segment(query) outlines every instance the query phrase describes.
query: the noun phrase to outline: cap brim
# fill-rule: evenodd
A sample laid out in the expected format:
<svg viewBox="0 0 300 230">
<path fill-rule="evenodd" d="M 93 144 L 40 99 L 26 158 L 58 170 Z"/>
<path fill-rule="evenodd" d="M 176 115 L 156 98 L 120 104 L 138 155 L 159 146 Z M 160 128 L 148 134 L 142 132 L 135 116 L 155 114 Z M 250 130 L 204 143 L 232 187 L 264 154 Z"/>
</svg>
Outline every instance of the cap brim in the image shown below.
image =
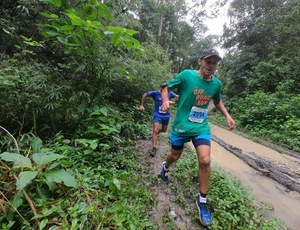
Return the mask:
<svg viewBox="0 0 300 230">
<path fill-rule="evenodd" d="M 219 60 L 223 60 L 222 59 L 219 55 L 211 54 L 213 55 L 208 55 L 202 58 L 204 58 L 204 59 L 208 58 L 212 56 L 216 56 Z"/>
</svg>

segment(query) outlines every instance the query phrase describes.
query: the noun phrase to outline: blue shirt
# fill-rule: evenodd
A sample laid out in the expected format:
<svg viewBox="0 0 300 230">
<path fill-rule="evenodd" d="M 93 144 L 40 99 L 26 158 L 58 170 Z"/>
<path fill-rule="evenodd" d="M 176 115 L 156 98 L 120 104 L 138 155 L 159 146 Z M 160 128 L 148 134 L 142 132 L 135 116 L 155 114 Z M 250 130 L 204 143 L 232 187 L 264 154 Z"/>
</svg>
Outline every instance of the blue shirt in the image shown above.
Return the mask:
<svg viewBox="0 0 300 230">
<path fill-rule="evenodd" d="M 170 116 L 170 112 L 163 112 L 161 111 L 161 107 L 163 100 L 162 102 L 161 94 L 159 90 L 154 90 L 156 91 L 152 91 L 146 92 L 146 96 L 149 97 L 149 96 L 152 97 L 155 103 L 153 114 L 155 117 L 164 118 L 169 118 Z M 169 100 L 177 96 L 176 95 L 174 92 L 173 92 L 169 92 L 168 95 Z"/>
</svg>

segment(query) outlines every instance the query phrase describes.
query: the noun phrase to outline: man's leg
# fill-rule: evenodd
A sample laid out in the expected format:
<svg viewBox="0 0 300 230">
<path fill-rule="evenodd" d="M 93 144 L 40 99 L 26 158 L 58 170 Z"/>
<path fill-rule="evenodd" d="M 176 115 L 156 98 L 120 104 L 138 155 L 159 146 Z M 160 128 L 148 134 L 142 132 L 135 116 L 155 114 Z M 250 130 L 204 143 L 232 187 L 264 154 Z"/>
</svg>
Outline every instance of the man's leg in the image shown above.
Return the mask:
<svg viewBox="0 0 300 230">
<path fill-rule="evenodd" d="M 172 134 L 171 133 L 170 138 L 172 145 L 170 153 L 167 156 L 167 158 L 165 162 L 163 162 L 162 170 L 161 172 L 162 180 L 166 183 L 168 183 L 168 173 L 170 165 L 176 161 L 180 158 L 183 151 L 184 143 L 188 141 L 189 139 L 189 137 L 183 137 Z"/>
<path fill-rule="evenodd" d="M 163 133 L 167 132 L 169 120 L 169 118 L 165 119 L 162 119 L 162 127 L 159 131 L 159 132 L 163 132 Z"/>
<path fill-rule="evenodd" d="M 155 121 L 154 123 L 153 121 L 153 126 L 152 141 L 152 149 L 150 155 L 150 156 L 154 157 L 156 154 L 156 148 L 158 137 L 158 135 L 160 127 L 160 123 Z"/>
<path fill-rule="evenodd" d="M 208 191 L 210 176 L 210 149 L 211 151 L 210 145 L 202 144 L 196 147 L 196 148 L 198 160 L 198 175 L 200 187 L 200 194 L 196 202 L 199 213 L 199 218 L 201 223 L 205 226 L 209 225 L 211 222 L 211 216 L 210 211 L 207 204 L 206 196 Z"/>
<path fill-rule="evenodd" d="M 208 190 L 209 183 L 210 177 L 210 146 L 206 145 L 200 145 L 196 148 L 198 159 L 198 175 L 200 186 L 200 193 L 205 194 L 207 194 Z"/>
<path fill-rule="evenodd" d="M 161 133 L 166 133 L 167 131 L 168 125 L 165 125 L 163 123 L 161 130 L 160 128 L 159 133 L 163 132 Z"/>
<path fill-rule="evenodd" d="M 180 158 L 183 151 L 183 149 L 179 150 L 174 150 L 176 149 L 171 148 L 171 152 L 167 155 L 167 158 L 165 163 L 166 167 L 170 167 L 169 166 Z"/>
<path fill-rule="evenodd" d="M 163 161 L 161 174 L 163 182 L 168 183 L 168 174 L 170 165 L 176 161 L 180 158 L 183 151 L 183 148 L 179 149 L 174 149 L 172 145 L 171 151 L 167 156 L 167 158 L 165 162 L 164 163 Z"/>
<path fill-rule="evenodd" d="M 156 122 L 154 122 L 153 125 L 152 141 L 152 147 L 155 147 L 156 148 L 158 137 L 160 127 L 160 123 Z"/>
</svg>

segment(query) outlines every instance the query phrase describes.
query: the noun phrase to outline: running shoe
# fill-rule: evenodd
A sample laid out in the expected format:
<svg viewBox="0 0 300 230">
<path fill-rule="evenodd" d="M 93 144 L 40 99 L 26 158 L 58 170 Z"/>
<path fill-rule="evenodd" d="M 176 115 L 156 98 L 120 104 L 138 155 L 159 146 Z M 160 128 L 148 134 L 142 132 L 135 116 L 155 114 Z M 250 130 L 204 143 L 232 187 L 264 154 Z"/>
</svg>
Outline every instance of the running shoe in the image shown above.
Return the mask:
<svg viewBox="0 0 300 230">
<path fill-rule="evenodd" d="M 153 147 L 151 152 L 150 155 L 152 157 L 154 157 L 156 154 L 156 149 L 157 148 Z"/>
<path fill-rule="evenodd" d="M 211 222 L 212 218 L 211 220 L 211 214 L 207 203 L 203 203 L 199 201 L 199 197 L 198 196 L 196 203 L 199 213 L 199 217 L 200 221 L 203 226 L 208 226 Z"/>
<path fill-rule="evenodd" d="M 165 163 L 167 162 L 163 162 L 162 165 L 161 175 L 162 179 L 163 182 L 168 183 L 168 174 L 169 170 L 167 168 L 166 170 Z"/>
</svg>

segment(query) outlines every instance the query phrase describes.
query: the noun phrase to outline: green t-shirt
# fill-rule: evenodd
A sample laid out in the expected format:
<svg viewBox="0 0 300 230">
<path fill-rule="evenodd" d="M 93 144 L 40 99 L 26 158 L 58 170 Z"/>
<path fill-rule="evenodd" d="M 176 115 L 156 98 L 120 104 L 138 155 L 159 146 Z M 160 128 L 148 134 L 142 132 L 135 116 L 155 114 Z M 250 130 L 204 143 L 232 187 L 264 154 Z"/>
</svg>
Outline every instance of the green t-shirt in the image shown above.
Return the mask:
<svg viewBox="0 0 300 230">
<path fill-rule="evenodd" d="M 222 83 L 217 77 L 213 76 L 211 80 L 207 81 L 203 80 L 203 78 L 199 76 L 196 70 L 185 70 L 181 72 L 168 82 L 167 81 L 168 88 L 172 90 L 177 88 L 177 91 L 179 95 L 177 111 L 174 120 L 172 127 L 172 133 L 182 136 L 192 136 L 202 134 L 210 134 L 210 127 L 208 123 L 207 116 L 207 112 L 209 103 L 211 99 L 219 101 L 221 100 Z"/>
</svg>

